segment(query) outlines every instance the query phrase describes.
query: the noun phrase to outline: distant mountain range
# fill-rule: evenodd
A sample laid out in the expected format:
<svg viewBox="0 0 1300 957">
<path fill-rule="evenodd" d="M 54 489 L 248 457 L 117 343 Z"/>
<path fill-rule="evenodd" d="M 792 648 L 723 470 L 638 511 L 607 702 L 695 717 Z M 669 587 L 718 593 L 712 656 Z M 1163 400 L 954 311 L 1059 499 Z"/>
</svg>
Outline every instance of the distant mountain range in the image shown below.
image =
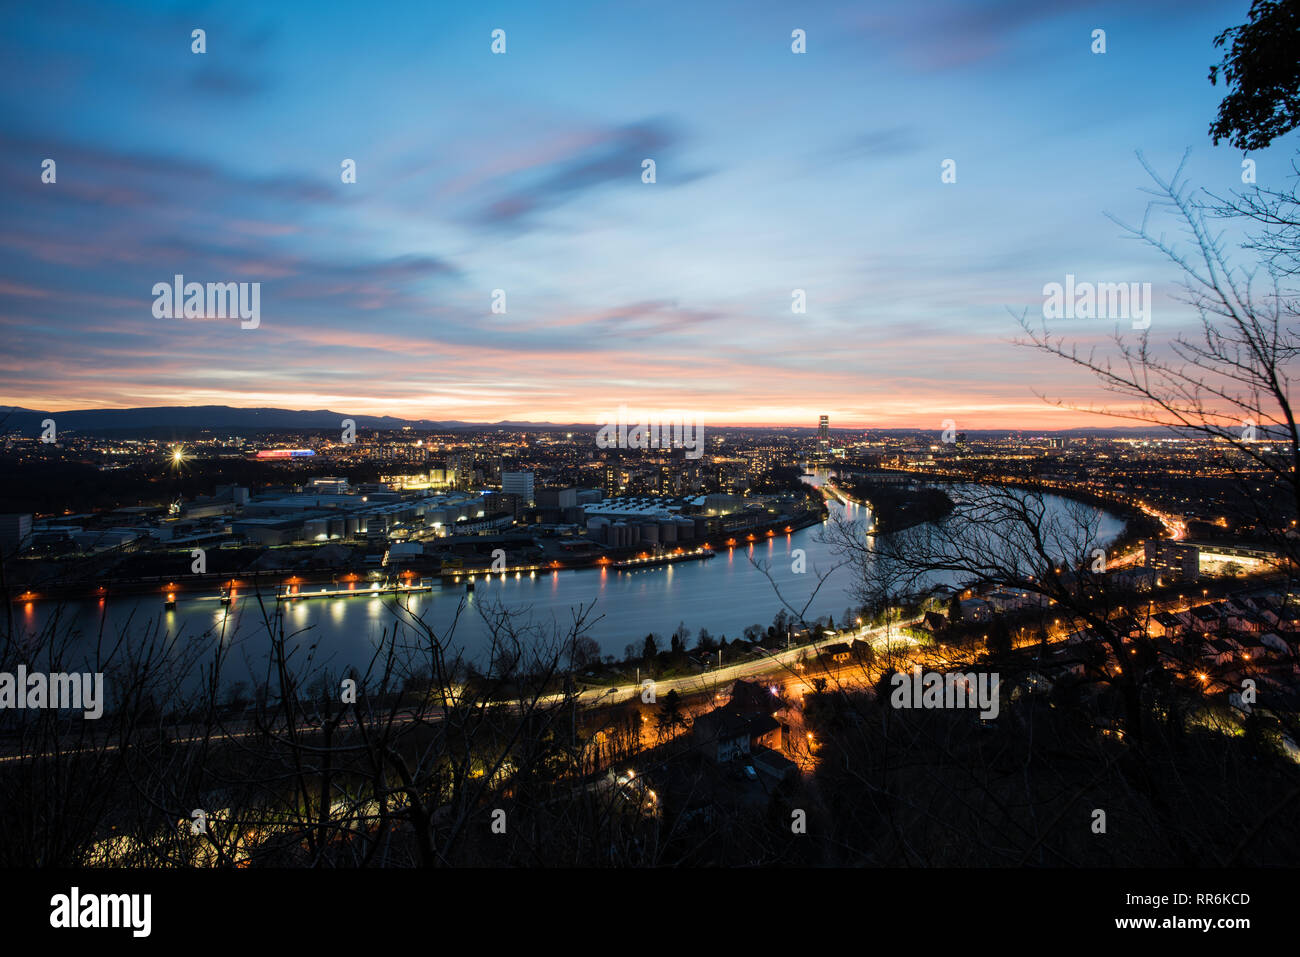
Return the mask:
<svg viewBox="0 0 1300 957">
<path fill-rule="evenodd" d="M 34 410 L 17 407 L 0 408 L 0 432 L 20 431 L 24 434 L 39 433 L 43 419 L 54 419 L 57 430 L 96 434 L 119 433 L 141 434 L 162 431 L 240 433 L 279 431 L 338 431 L 344 418 L 352 418 L 359 429 L 400 429 L 404 427 L 426 431 L 465 428 L 484 428 L 483 424 L 452 421 L 440 422 L 334 412 L 329 410 L 291 410 L 275 408 L 238 408 L 226 406 L 164 406 L 147 408 L 68 410 L 57 412 Z M 529 424 L 501 422 L 492 425 L 503 427 Z"/>
<path fill-rule="evenodd" d="M 57 430 L 100 435 L 131 435 L 147 437 L 195 435 L 204 432 L 228 434 L 305 431 L 339 431 L 343 419 L 352 418 L 359 429 L 395 430 L 406 427 L 420 431 L 503 429 L 576 430 L 597 428 L 596 423 L 558 423 L 518 421 L 475 423 L 455 420 L 443 421 L 354 414 L 324 410 L 291 410 L 275 408 L 238 408 L 226 406 L 167 406 L 146 408 L 68 410 L 56 412 L 0 406 L 0 434 L 17 431 L 25 435 L 39 435 L 43 419 L 54 419 Z M 964 430 L 969 438 L 1002 436 L 1015 432 L 1026 435 L 1048 435 L 1066 437 L 1101 436 L 1170 436 L 1166 428 L 1081 428 L 1061 430 Z M 873 433 L 905 435 L 939 430 L 903 429 L 869 429 Z M 812 434 L 816 427 L 784 426 L 782 431 Z M 740 430 L 745 427 L 715 427 Z M 836 430 L 856 432 L 863 429 Z"/>
</svg>

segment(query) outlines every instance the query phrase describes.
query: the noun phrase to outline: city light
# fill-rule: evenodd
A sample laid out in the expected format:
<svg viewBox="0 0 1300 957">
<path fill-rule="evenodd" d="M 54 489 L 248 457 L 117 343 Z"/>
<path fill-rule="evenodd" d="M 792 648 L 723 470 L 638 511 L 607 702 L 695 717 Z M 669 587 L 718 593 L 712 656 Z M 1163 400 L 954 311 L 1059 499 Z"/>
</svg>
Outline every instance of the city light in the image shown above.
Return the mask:
<svg viewBox="0 0 1300 957">
<path fill-rule="evenodd" d="M 237 17 L 133 3 L 129 15 L 6 18 L 17 158 L 0 181 L 10 219 L 0 277 L 10 358 L 1 436 L 0 574 L 8 628 L 0 677 L 1 859 L 103 899 L 99 928 L 150 901 L 111 877 L 133 866 L 170 920 L 173 888 L 142 869 L 224 873 L 230 868 L 545 867 L 587 946 L 643 947 L 620 881 L 596 881 L 624 906 L 604 906 L 557 869 L 653 867 L 672 877 L 693 867 L 780 867 L 753 900 L 810 898 L 819 914 L 839 911 L 799 874 L 807 865 L 878 869 L 876 879 L 844 881 L 857 912 L 897 919 L 958 897 L 890 878 L 900 868 L 979 866 L 1023 883 L 912 934 L 916 941 L 1080 938 L 1084 931 L 1236 916 L 1216 899 L 1246 881 L 1159 876 L 1167 865 L 1272 872 L 1300 858 L 1287 797 L 1300 765 L 1294 706 L 1300 698 L 1300 441 L 1291 394 L 1300 374 L 1300 185 L 1283 174 L 1300 160 L 1295 1 L 1195 5 L 1194 15 L 1161 18 L 1127 3 L 1089 14 L 1015 2 L 792 10 L 599 9 L 597 15 L 547 16 L 410 3 L 390 12 L 321 0 L 306 18 L 272 3 Z M 297 907 L 300 880 L 280 879 L 274 896 L 199 892 L 228 914 L 297 913 L 292 934 L 328 936 L 352 915 L 455 916 L 484 937 L 539 922 L 468 914 L 474 887 L 407 882 L 416 903 L 305 891 L 339 910 Z M 688 892 L 654 914 L 658 945 L 693 912 L 730 912 Z M 388 948 L 433 936 L 421 925 L 396 934 L 362 916 L 359 927 Z M 14 926 L 45 923 L 10 900 Z M 1080 868 L 1075 887 L 1042 869 Z M 586 931 L 593 912 L 621 926 Z"/>
</svg>

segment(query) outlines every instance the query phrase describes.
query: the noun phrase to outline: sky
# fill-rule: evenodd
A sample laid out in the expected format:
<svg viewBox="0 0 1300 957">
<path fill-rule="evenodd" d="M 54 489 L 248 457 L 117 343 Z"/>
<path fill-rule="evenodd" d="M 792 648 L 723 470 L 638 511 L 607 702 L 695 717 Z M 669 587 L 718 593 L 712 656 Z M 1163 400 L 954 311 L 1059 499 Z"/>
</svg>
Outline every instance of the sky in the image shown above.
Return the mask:
<svg viewBox="0 0 1300 957">
<path fill-rule="evenodd" d="M 834 427 L 1062 428 L 1116 424 L 1049 403 L 1105 404 L 1094 379 L 1015 341 L 1020 313 L 1042 318 L 1044 284 L 1066 280 L 1152 283 L 1151 339 L 1159 343 L 1195 320 L 1176 295 L 1179 272 L 1108 219 L 1139 222 L 1149 198 L 1137 151 L 1165 175 L 1184 157 L 1191 181 L 1220 193 L 1240 187 L 1242 153 L 1207 136 L 1224 89 L 1208 82 L 1215 34 L 1246 19 L 1248 1 L 783 3 L 351 3 L 279 0 L 273 4 L 86 2 L 7 5 L 0 15 L 0 403 L 45 410 L 181 405 L 269 406 L 441 420 L 595 422 L 610 409 L 684 410 L 713 425 L 812 425 L 825 413 Z M 154 285 L 185 281 L 261 283 L 258 327 L 227 318 L 156 318 Z M 1253 157 L 1260 184 L 1283 185 L 1297 141 L 1292 133 Z M 1050 326 L 1086 347 L 1129 328 L 1124 321 L 1069 319 Z M 206 53 L 192 52 L 192 30 L 205 30 Z M 1106 53 L 1092 53 L 1094 29 L 1105 30 Z M 792 52 L 793 30 L 805 31 L 806 53 Z M 792 312 L 793 290 L 805 291 L 806 313 Z M 955 161 L 956 182 L 942 183 L 943 161 Z M 55 160 L 55 182 L 42 182 L 43 160 Z M 655 160 L 655 183 L 643 182 L 643 160 Z M 355 161 L 356 183 L 341 181 L 346 159 Z M 496 29 L 505 31 L 505 53 L 491 52 Z"/>
</svg>

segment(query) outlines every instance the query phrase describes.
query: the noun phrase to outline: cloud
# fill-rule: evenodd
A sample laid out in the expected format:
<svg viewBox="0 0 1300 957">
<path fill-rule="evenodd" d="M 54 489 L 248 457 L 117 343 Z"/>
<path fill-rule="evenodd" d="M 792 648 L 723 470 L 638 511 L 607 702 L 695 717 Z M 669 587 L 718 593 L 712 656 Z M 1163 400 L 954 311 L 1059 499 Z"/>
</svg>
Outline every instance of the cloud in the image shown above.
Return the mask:
<svg viewBox="0 0 1300 957">
<path fill-rule="evenodd" d="M 60 137 L 0 133 L 0 201 L 39 199 L 43 204 L 76 200 L 92 205 L 132 206 L 172 206 L 183 200 L 206 202 L 218 197 L 225 201 L 251 193 L 263 199 L 290 202 L 340 202 L 340 192 L 324 179 L 297 173 L 247 177 L 217 165 L 179 155 L 110 149 Z M 45 157 L 54 158 L 60 171 L 56 189 L 40 181 L 38 162 Z"/>
<path fill-rule="evenodd" d="M 726 318 L 725 314 L 719 311 L 684 308 L 676 301 L 654 300 L 633 303 L 603 310 L 597 313 L 570 316 L 544 324 L 545 329 L 576 326 L 597 334 L 617 332 L 623 338 L 638 338 L 670 332 L 690 330 Z"/>
<path fill-rule="evenodd" d="M 502 195 L 483 206 L 473 220 L 484 226 L 522 231 L 532 227 L 538 214 L 615 183 L 640 184 L 643 159 L 655 159 L 659 183 L 680 184 L 701 178 L 705 173 L 697 169 L 666 177 L 664 160 L 681 145 L 681 136 L 664 120 L 647 120 L 606 130 L 566 155 L 507 177 L 512 180 L 533 178 L 532 182 L 516 185 L 511 183 Z"/>
<path fill-rule="evenodd" d="M 908 66 L 919 72 L 942 72 L 976 66 L 1006 56 L 1019 40 L 1021 32 L 1040 23 L 1088 12 L 1114 21 L 1131 19 L 1131 4 L 1117 0 L 1099 4 L 1094 0 L 1054 0 L 1048 4 L 1038 0 L 941 0 L 925 7 L 924 26 L 919 25 L 917 7 L 910 3 L 898 4 L 886 12 L 875 8 L 871 12 L 851 15 L 854 30 L 870 37 L 876 49 L 895 50 Z M 1148 0 L 1141 12 L 1157 21 L 1163 17 L 1187 15 L 1196 10 L 1222 8 L 1221 0 Z M 1079 42 L 1086 49 L 1086 33 Z"/>
<path fill-rule="evenodd" d="M 822 148 L 806 160 L 812 171 L 828 163 L 834 163 L 888 160 L 911 155 L 922 149 L 923 143 L 916 127 L 900 125 L 863 131 L 849 138 L 840 140 Z"/>
<path fill-rule="evenodd" d="M 192 75 L 190 84 L 193 89 L 199 92 L 227 98 L 247 98 L 267 92 L 271 85 L 269 77 L 209 64 L 201 65 Z"/>
</svg>

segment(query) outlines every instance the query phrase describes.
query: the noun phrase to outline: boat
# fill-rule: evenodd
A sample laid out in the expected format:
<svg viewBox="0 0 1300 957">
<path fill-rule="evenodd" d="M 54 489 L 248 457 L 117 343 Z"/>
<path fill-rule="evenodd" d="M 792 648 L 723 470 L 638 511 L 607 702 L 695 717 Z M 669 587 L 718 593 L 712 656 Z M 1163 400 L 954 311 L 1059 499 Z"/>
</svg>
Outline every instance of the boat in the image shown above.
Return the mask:
<svg viewBox="0 0 1300 957">
<path fill-rule="evenodd" d="M 693 560 L 701 560 L 715 557 L 715 552 L 710 548 L 701 548 L 690 552 L 671 553 L 626 559 L 613 562 L 612 567 L 616 569 L 631 569 L 655 566 Z"/>
</svg>

